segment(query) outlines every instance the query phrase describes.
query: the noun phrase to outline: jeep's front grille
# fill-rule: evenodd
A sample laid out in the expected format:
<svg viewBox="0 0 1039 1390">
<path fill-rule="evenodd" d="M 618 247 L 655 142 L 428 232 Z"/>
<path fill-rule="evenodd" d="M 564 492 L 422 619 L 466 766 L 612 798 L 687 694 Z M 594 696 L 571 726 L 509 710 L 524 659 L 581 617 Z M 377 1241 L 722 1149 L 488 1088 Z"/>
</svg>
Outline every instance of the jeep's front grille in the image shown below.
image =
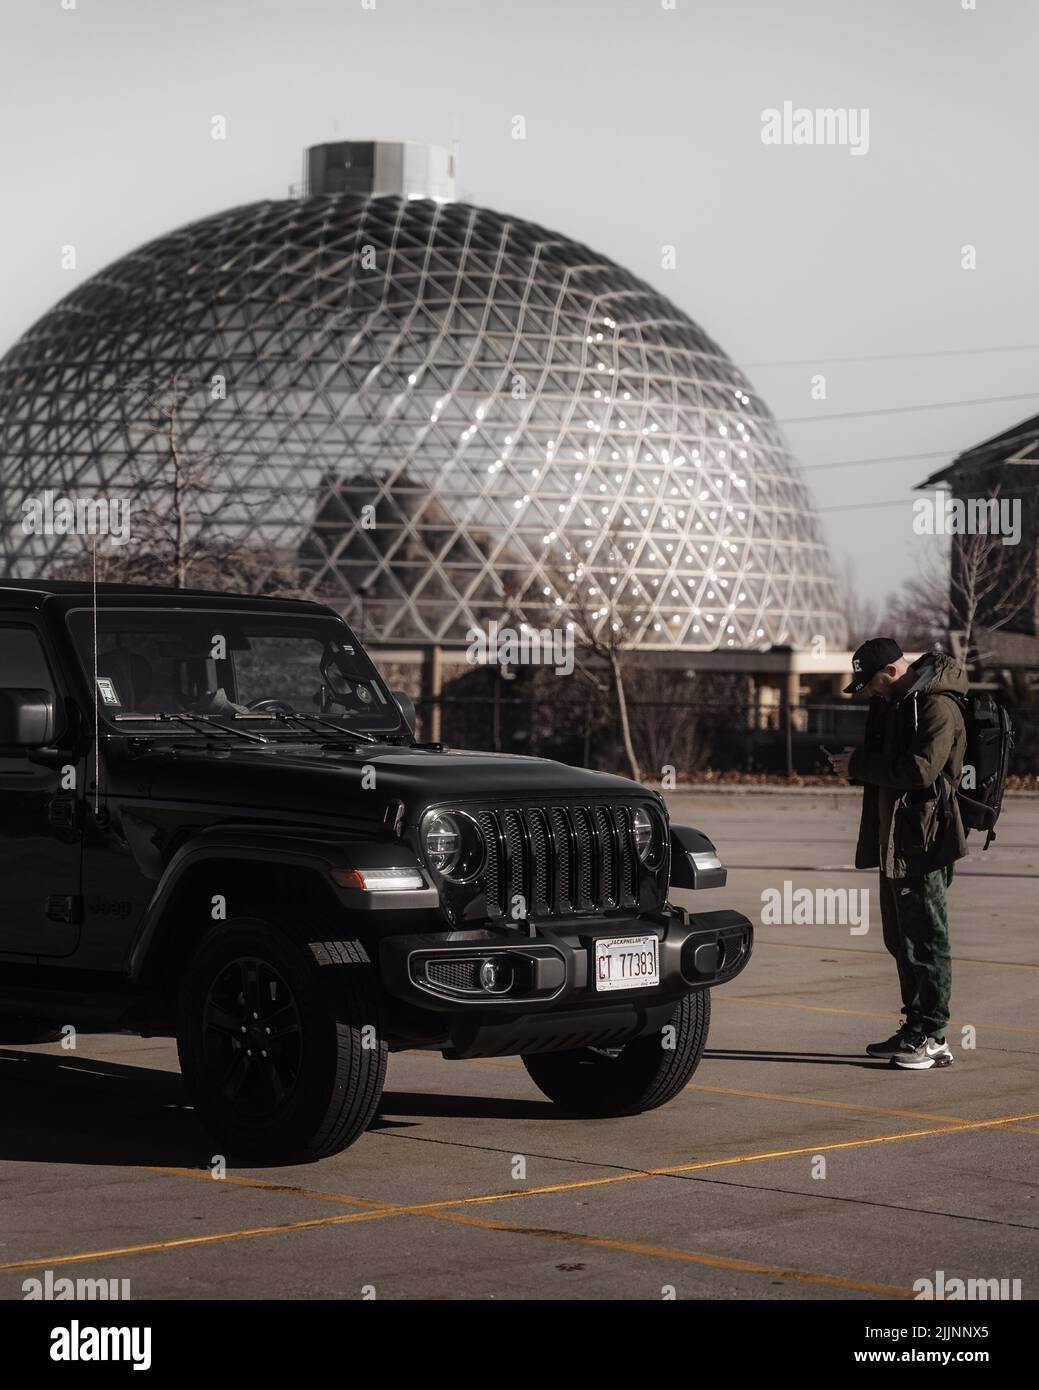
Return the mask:
<svg viewBox="0 0 1039 1390">
<path fill-rule="evenodd" d="M 601 850 L 602 886 L 599 896 L 605 907 L 617 907 L 620 886 L 617 882 L 615 871 L 615 847 L 614 824 L 611 812 L 599 805 L 594 812 L 594 823 L 598 827 Z"/>
<path fill-rule="evenodd" d="M 598 803 L 541 807 L 506 807 L 476 815 L 486 854 L 483 876 L 488 916 L 539 918 L 635 907 L 639 897 L 639 864 L 633 842 L 633 808 L 623 804 Z"/>
<path fill-rule="evenodd" d="M 500 901 L 502 888 L 501 869 L 501 851 L 497 820 L 494 814 L 486 812 L 478 816 L 478 823 L 485 848 L 484 876 L 489 900 L 496 902 Z"/>
<path fill-rule="evenodd" d="M 543 811 L 534 808 L 529 814 L 527 823 L 529 827 L 532 870 L 532 902 L 535 916 L 541 916 L 551 911 L 550 887 L 550 846 L 549 833 Z"/>
<path fill-rule="evenodd" d="M 506 838 L 505 848 L 508 868 L 507 881 L 509 904 L 521 897 L 529 901 L 526 891 L 527 880 L 524 871 L 526 857 L 524 839 L 524 823 L 520 812 L 516 810 L 505 810 L 503 814 Z"/>
<path fill-rule="evenodd" d="M 588 808 L 579 806 L 572 809 L 571 815 L 577 838 L 577 905 L 583 909 L 595 906 L 593 887 L 595 872 L 595 838 L 592 832 L 591 814 Z"/>
</svg>

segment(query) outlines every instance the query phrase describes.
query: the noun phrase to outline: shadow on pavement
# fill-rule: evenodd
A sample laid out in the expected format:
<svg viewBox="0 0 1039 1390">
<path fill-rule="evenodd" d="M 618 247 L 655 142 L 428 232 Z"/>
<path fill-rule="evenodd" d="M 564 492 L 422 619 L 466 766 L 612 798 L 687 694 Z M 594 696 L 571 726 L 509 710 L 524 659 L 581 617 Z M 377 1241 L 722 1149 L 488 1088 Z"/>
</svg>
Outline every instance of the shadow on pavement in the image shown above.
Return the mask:
<svg viewBox="0 0 1039 1390">
<path fill-rule="evenodd" d="M 51 1054 L 0 1047 L 0 1160 L 71 1164 L 173 1166 L 208 1169 L 217 1144 L 194 1117 L 178 1072 L 78 1057 L 73 1053 Z M 481 1120 L 537 1120 L 543 1122 L 570 1122 L 573 1117 L 547 1100 L 429 1092 L 395 1091 L 385 1091 L 371 1130 L 407 1128 L 412 1118 L 430 1117 Z M 706 1060 L 765 1061 L 801 1065 L 885 1068 L 890 1064 L 853 1054 L 719 1049 L 705 1052 Z M 249 1168 L 268 1166 L 251 1162 Z"/>
<path fill-rule="evenodd" d="M 857 1053 L 816 1053 L 799 1051 L 720 1049 L 716 1050 L 708 1049 L 704 1051 L 704 1060 L 762 1060 L 801 1064 L 863 1067 L 871 1069 L 893 1069 L 888 1061 L 869 1058 Z"/>
<path fill-rule="evenodd" d="M 548 1101 L 425 1092 L 406 1092 L 386 1091 L 380 1103 L 378 1115 L 371 1128 L 380 1128 L 383 1116 L 416 1116 L 471 1119 L 501 1119 L 550 1121 L 567 1118 L 563 1111 Z"/>
<path fill-rule="evenodd" d="M 54 1054 L 0 1047 L 0 1161 L 126 1166 L 147 1165 L 208 1169 L 218 1143 L 200 1124 L 187 1101 L 180 1073 L 78 1057 L 73 1053 Z M 409 1128 L 409 1117 L 446 1117 L 480 1119 L 563 1119 L 552 1103 L 477 1096 L 386 1091 L 371 1131 Z M 228 1152 L 229 1164 L 256 1170 L 271 1166 L 252 1159 L 243 1166 Z"/>
<path fill-rule="evenodd" d="M 216 1142 L 203 1130 L 187 1103 L 179 1073 L 78 1057 L 72 1052 L 53 1054 L 6 1048 L 0 1048 L 0 1159 L 43 1162 L 128 1165 L 137 1164 L 208 1167 Z"/>
</svg>

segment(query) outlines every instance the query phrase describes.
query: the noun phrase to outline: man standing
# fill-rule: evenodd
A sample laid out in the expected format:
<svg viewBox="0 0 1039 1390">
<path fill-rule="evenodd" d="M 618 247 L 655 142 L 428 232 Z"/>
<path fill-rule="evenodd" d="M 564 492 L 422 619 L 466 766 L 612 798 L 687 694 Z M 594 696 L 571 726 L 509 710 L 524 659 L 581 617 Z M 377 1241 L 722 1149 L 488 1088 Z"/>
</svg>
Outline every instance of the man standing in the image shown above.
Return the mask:
<svg viewBox="0 0 1039 1390">
<path fill-rule="evenodd" d="M 959 700 L 968 690 L 967 674 L 948 656 L 928 653 L 909 664 L 896 641 L 885 636 L 864 642 L 853 655 L 854 678 L 845 693 L 871 696 L 862 748 L 829 755 L 833 771 L 864 788 L 855 867 L 880 869 L 879 890 L 884 944 L 896 960 L 905 1020 L 893 1038 L 866 1046 L 868 1056 L 891 1059 L 899 1068 L 926 1069 L 950 1065 L 954 1058 L 945 1040 L 951 984 L 951 966 L 946 894 L 955 862 L 968 853 L 956 793 L 963 766 L 966 732 Z"/>
</svg>

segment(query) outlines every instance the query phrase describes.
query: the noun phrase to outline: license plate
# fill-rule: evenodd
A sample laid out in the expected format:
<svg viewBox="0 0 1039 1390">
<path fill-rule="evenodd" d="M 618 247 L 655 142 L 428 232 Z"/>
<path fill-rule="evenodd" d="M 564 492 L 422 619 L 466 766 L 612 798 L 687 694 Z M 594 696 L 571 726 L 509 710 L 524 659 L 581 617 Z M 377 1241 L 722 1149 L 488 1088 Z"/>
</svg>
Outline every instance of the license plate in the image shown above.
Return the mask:
<svg viewBox="0 0 1039 1390">
<path fill-rule="evenodd" d="M 652 935 L 623 938 L 601 938 L 596 940 L 594 950 L 595 984 L 597 992 L 648 987 L 659 985 L 658 939 Z"/>
</svg>

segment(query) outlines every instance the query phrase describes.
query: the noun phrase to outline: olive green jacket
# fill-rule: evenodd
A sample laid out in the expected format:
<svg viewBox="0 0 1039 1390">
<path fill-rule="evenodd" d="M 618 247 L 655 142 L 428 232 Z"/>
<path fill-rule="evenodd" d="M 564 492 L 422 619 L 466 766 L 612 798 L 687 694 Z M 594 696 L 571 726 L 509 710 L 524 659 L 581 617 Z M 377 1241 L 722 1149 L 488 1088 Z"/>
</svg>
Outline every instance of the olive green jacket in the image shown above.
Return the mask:
<svg viewBox="0 0 1039 1390">
<path fill-rule="evenodd" d="M 951 864 L 968 853 L 955 790 L 962 772 L 966 739 L 964 719 L 957 702 L 941 692 L 964 696 L 969 688 L 966 673 L 949 656 L 928 654 L 917 659 L 893 689 L 891 700 L 872 699 L 862 747 L 851 756 L 848 779 L 863 786 L 863 799 L 855 863 L 857 868 L 880 867 L 885 876 L 896 879 L 921 875 Z M 893 798 L 890 828 L 884 847 L 880 845 L 880 788 Z"/>
</svg>

